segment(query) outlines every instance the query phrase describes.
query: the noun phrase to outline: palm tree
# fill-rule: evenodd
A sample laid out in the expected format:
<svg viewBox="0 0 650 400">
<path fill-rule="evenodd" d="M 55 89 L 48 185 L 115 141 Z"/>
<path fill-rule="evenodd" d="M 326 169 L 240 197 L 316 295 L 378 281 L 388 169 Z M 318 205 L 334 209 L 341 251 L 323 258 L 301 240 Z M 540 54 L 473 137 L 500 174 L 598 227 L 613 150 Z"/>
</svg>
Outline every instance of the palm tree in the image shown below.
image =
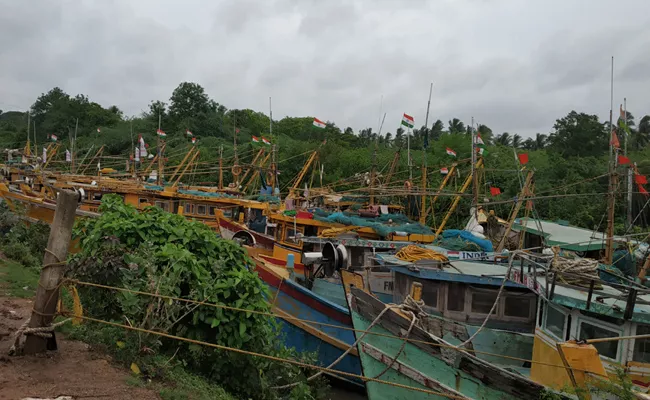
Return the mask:
<svg viewBox="0 0 650 400">
<path fill-rule="evenodd" d="M 535 141 L 534 150 L 540 150 L 546 147 L 548 139 L 547 135 L 539 133 L 537 133 L 534 140 Z"/>
<path fill-rule="evenodd" d="M 464 125 L 462 121 L 461 121 L 457 118 L 453 118 L 453 119 L 449 121 L 449 133 L 452 134 L 456 134 L 465 133 L 466 130 Z"/>
<path fill-rule="evenodd" d="M 650 142 L 650 115 L 646 115 L 641 118 L 638 128 L 638 130 L 632 132 L 632 145 L 636 150 L 640 150 L 647 146 Z"/>
<path fill-rule="evenodd" d="M 535 140 L 531 138 L 527 138 L 523 143 L 523 145 L 522 147 L 527 150 L 535 150 L 536 145 L 536 141 Z"/>
<path fill-rule="evenodd" d="M 522 144 L 522 137 L 518 134 L 514 134 L 512 137 L 512 147 L 516 148 L 520 148 Z"/>
<path fill-rule="evenodd" d="M 488 144 L 492 144 L 494 138 L 493 137 L 493 133 L 491 129 L 487 126 L 479 123 L 478 127 L 478 131 L 481 136 L 482 139 L 486 145 Z"/>
<path fill-rule="evenodd" d="M 510 146 L 511 144 L 511 137 L 509 133 L 505 132 L 500 135 L 495 136 L 495 143 L 498 144 L 505 146 Z"/>
</svg>

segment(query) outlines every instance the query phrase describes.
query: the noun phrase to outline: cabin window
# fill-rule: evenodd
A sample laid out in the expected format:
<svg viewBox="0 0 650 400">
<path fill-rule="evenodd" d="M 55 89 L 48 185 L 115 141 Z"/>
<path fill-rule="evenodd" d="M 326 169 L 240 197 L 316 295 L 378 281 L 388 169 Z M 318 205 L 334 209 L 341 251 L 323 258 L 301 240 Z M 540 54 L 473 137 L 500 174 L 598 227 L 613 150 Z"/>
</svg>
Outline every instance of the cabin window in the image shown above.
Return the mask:
<svg viewBox="0 0 650 400">
<path fill-rule="evenodd" d="M 491 291 L 472 291 L 471 300 L 471 312 L 476 313 L 484 314 L 488 314 L 492 308 L 497 298 L 498 293 L 495 291 L 489 290 Z M 492 314 L 496 314 L 498 307 L 497 305 L 492 313 Z"/>
<path fill-rule="evenodd" d="M 299 243 L 300 241 L 299 237 L 296 236 L 298 235 L 302 235 L 302 231 L 299 227 L 296 231 L 293 227 L 286 227 L 285 232 L 285 241 L 293 243 Z"/>
<path fill-rule="evenodd" d="M 422 295 L 422 299 L 426 306 L 436 309 L 438 308 L 438 299 L 439 285 L 428 282 L 420 282 L 423 286 Z"/>
<path fill-rule="evenodd" d="M 447 311 L 464 311 L 465 305 L 465 293 L 466 289 L 464 284 L 457 282 L 451 282 L 448 284 L 447 297 Z"/>
<path fill-rule="evenodd" d="M 641 362 L 646 363 L 650 363 L 650 338 L 643 339 L 635 339 L 634 344 L 633 361 Z M 637 325 L 636 335 L 646 335 L 650 334 L 650 326 L 646 325 Z"/>
<path fill-rule="evenodd" d="M 602 325 L 598 326 L 589 322 L 582 321 L 580 324 L 580 330 L 579 339 L 583 340 L 614 337 L 620 336 L 619 332 L 605 328 Z M 609 342 L 593 343 L 594 347 L 599 351 L 599 355 L 615 360 L 617 359 L 619 342 L 617 341 L 611 341 Z"/>
<path fill-rule="evenodd" d="M 184 212 L 186 214 L 193 214 L 193 204 L 187 203 L 185 203 Z"/>
<path fill-rule="evenodd" d="M 233 215 L 233 210 L 230 208 L 226 208 L 228 209 L 223 209 L 223 216 L 226 218 L 231 219 Z"/>
<path fill-rule="evenodd" d="M 160 208 L 165 211 L 168 211 L 168 203 L 166 202 L 156 201 L 155 204 L 155 206 Z"/>
<path fill-rule="evenodd" d="M 198 205 L 197 208 L 197 214 L 201 215 L 205 215 L 206 213 L 206 206 L 204 205 Z"/>
<path fill-rule="evenodd" d="M 530 314 L 532 299 L 528 297 L 526 297 L 522 296 L 507 296 L 504 300 L 504 316 L 507 317 L 526 318 L 526 319 L 530 318 Z"/>
<path fill-rule="evenodd" d="M 559 310 L 547 304 L 546 309 L 546 313 L 544 327 L 547 331 L 554 335 L 557 338 L 561 340 L 564 336 L 566 320 L 566 315 Z"/>
<path fill-rule="evenodd" d="M 216 207 L 214 206 L 209 206 L 208 209 L 208 213 L 210 216 L 214 216 L 216 213 Z"/>
<path fill-rule="evenodd" d="M 101 193 L 93 193 L 93 197 L 92 195 L 93 200 L 97 201 L 101 201 L 101 200 L 103 196 L 103 194 Z"/>
<path fill-rule="evenodd" d="M 148 203 L 148 199 L 144 198 L 139 198 L 139 204 L 138 202 L 139 207 L 140 207 L 144 204 Z"/>
</svg>

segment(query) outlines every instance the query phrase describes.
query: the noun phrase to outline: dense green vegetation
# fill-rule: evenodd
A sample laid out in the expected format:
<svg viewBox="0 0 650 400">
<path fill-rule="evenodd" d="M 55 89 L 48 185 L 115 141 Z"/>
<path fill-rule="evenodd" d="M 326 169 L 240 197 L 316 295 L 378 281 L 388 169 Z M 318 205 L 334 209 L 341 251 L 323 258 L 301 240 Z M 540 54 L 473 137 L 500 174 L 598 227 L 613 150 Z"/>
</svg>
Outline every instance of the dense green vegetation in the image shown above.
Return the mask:
<svg viewBox="0 0 650 400">
<path fill-rule="evenodd" d="M 396 151 L 406 146 L 406 136 L 402 129 L 379 134 L 369 127 L 356 132 L 350 127 L 342 128 L 329 121 L 325 129 L 314 128 L 311 117 L 289 117 L 273 121 L 273 136 L 269 134 L 269 117 L 264 113 L 248 109 L 230 109 L 210 98 L 199 84 L 183 82 L 175 89 L 168 101 L 153 100 L 142 115 L 127 118 L 117 106 L 103 107 L 83 95 L 71 96 L 57 87 L 40 96 L 31 107 L 31 138 L 41 144 L 47 141 L 47 135 L 54 132 L 68 147 L 70 138 L 77 134 L 77 160 L 81 160 L 88 151 L 106 145 L 106 156 L 122 155 L 124 160 L 106 159 L 101 164 L 123 170 L 134 141 L 140 133 L 150 146 L 150 152 L 155 152 L 158 123 L 160 118 L 162 130 L 167 133 L 167 161 L 169 165 L 179 162 L 191 145 L 184 131 L 189 130 L 198 138 L 197 146 L 200 150 L 200 165 L 184 178 L 185 183 L 216 182 L 218 178 L 217 166 L 220 146 L 224 147 L 224 157 L 232 160 L 235 135 L 240 163 L 250 162 L 254 150 L 264 145 L 250 142 L 253 135 L 266 137 L 279 146 L 281 188 L 285 189 L 307 158 L 306 152 L 320 147 L 319 161 L 325 166 L 323 180 L 325 185 L 370 169 L 376 145 L 378 169 L 386 168 Z M 563 219 L 587 228 L 602 227 L 605 208 L 604 194 L 607 190 L 607 178 L 590 179 L 607 173 L 608 138 L 609 134 L 608 124 L 598 120 L 597 116 L 582 112 L 571 111 L 556 121 L 549 131 L 525 139 L 519 134 L 507 132 L 497 134 L 485 125 L 478 125 L 478 131 L 487 145 L 486 168 L 480 187 L 480 200 L 505 201 L 513 198 L 520 189 L 513 151 L 528 152 L 530 160 L 528 167 L 535 170 L 535 188 L 537 195 L 546 197 L 534 202 L 540 218 Z M 453 148 L 458 154 L 458 161 L 470 157 L 470 126 L 456 117 L 446 123 L 437 119 L 430 127 L 421 127 L 413 130 L 411 143 L 415 182 L 419 183 L 420 166 L 425 155 L 430 169 L 428 186 L 437 187 L 443 178 L 437 172 L 440 167 L 449 166 L 455 160 L 446 155 L 445 147 Z M 649 170 L 650 115 L 645 115 L 638 122 L 628 111 L 627 120 L 630 131 L 627 141 L 632 161 L 638 162 L 641 173 Z M 0 146 L 17 148 L 24 146 L 27 135 L 27 115 L 20 112 L 0 113 Z M 624 230 L 625 207 L 623 203 L 625 186 L 621 184 L 616 216 L 619 232 Z M 408 178 L 406 151 L 402 151 L 397 179 Z M 469 200 L 464 200 L 452 224 L 461 225 L 469 207 Z M 470 168 L 465 164 L 459 177 L 452 179 L 449 189 L 453 190 L 461 185 Z M 439 220 L 449 200 L 440 199 L 430 223 Z M 634 215 L 646 202 L 644 195 L 634 194 Z M 489 196 L 489 186 L 501 187 L 503 194 L 496 198 Z M 510 204 L 494 205 L 499 215 L 508 215 Z M 66 168 L 61 151 L 53 167 Z M 637 225 L 647 226 L 648 217 L 637 219 Z M 426 141 L 429 145 L 427 151 L 421 150 Z M 625 136 L 621 131 L 619 135 L 622 144 Z M 225 179 L 230 182 L 231 176 L 226 172 Z M 354 185 L 346 185 L 334 189 L 349 188 Z"/>
<path fill-rule="evenodd" d="M 279 337 L 279 328 L 272 318 L 259 312 L 270 313 L 267 288 L 251 268 L 253 264 L 244 249 L 233 242 L 219 238 L 205 225 L 151 206 L 142 212 L 124 203 L 118 195 L 107 195 L 102 201 L 99 218 L 79 221 L 73 233 L 80 238 L 81 251 L 70 259 L 68 276 L 87 282 L 93 282 L 120 288 L 240 308 L 247 312 L 168 300 L 131 293 L 79 285 L 79 293 L 87 315 L 102 320 L 115 322 L 204 342 L 270 355 L 283 359 L 290 358 L 314 364 L 310 354 L 301 354 L 284 347 Z M 127 366 L 136 361 L 144 376 L 150 378 L 165 378 L 174 367 L 184 367 L 218 383 L 240 398 L 275 399 L 281 396 L 271 387 L 296 382 L 301 383 L 291 391 L 291 398 L 319 398 L 323 382 L 305 383 L 306 377 L 301 369 L 288 364 L 160 337 L 154 334 L 143 334 L 92 323 L 81 328 L 89 341 L 101 343 Z"/>
</svg>

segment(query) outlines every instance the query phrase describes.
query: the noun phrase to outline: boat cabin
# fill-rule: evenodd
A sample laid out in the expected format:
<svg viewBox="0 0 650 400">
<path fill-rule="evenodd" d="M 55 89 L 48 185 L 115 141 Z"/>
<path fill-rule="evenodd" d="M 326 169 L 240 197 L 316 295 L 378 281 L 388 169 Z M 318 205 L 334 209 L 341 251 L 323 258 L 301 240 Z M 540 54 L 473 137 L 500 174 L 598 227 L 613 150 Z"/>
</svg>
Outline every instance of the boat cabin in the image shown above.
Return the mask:
<svg viewBox="0 0 650 400">
<path fill-rule="evenodd" d="M 425 311 L 430 314 L 473 325 L 481 325 L 494 305 L 507 270 L 504 265 L 465 261 L 456 261 L 451 265 L 442 265 L 434 266 L 414 264 L 408 267 L 392 267 L 394 303 L 401 304 L 408 295 L 414 282 L 422 284 L 422 297 Z M 506 329 L 513 332 L 534 333 L 537 296 L 523 284 L 506 281 L 501 295 L 498 300 L 496 308 L 485 326 L 494 329 Z"/>
</svg>

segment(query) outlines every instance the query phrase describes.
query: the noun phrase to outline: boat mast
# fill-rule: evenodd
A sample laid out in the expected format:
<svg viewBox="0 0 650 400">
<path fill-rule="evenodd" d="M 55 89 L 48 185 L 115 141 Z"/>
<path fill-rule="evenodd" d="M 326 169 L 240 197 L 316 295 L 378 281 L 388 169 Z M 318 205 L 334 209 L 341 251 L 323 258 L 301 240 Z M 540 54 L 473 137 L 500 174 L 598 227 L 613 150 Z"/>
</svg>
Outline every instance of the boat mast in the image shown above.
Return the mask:
<svg viewBox="0 0 650 400">
<path fill-rule="evenodd" d="M 219 156 L 219 185 L 218 187 L 220 190 L 223 189 L 223 145 L 220 145 Z"/>
<path fill-rule="evenodd" d="M 385 112 L 381 121 L 378 132 L 377 137 L 375 141 L 375 145 L 372 158 L 372 163 L 370 180 L 369 189 L 370 193 L 369 204 L 374 206 L 374 185 L 376 178 L 376 170 L 377 166 L 376 163 L 378 148 L 378 142 L 383 126 L 386 114 Z"/>
<path fill-rule="evenodd" d="M 627 222 L 628 227 L 627 230 L 629 230 L 633 223 L 632 214 L 632 196 L 633 190 L 632 173 L 632 169 L 628 164 L 627 173 Z M 625 132 L 624 139 L 624 155 L 627 156 L 628 140 L 628 132 Z M 624 118 L 624 122 L 627 126 L 627 111 L 626 98 L 624 98 L 623 109 Z"/>
<path fill-rule="evenodd" d="M 427 159 L 428 137 L 428 121 L 430 109 L 431 98 L 432 94 L 433 82 L 431 82 L 429 95 L 427 104 L 427 108 L 424 127 L 425 127 L 424 134 L 426 135 L 425 140 L 423 143 L 423 150 L 422 173 L 422 184 L 421 182 L 422 189 L 421 202 L 420 213 L 420 217 L 419 221 L 421 224 L 425 224 L 427 215 L 426 210 L 426 200 L 427 166 Z"/>
<path fill-rule="evenodd" d="M 606 264 L 611 265 L 613 256 L 614 215 L 615 201 L 615 194 L 614 192 L 617 185 L 616 163 L 615 150 L 612 140 L 614 132 L 613 125 L 613 80 L 614 58 L 612 55 L 611 62 L 610 97 L 610 113 L 609 117 L 610 137 L 610 159 L 608 164 L 609 168 L 609 185 L 608 189 L 607 222 L 605 260 Z"/>
<path fill-rule="evenodd" d="M 162 154 L 160 134 L 161 126 L 161 110 L 159 110 L 159 121 L 157 135 L 157 143 L 158 161 L 157 184 L 161 186 L 162 180 Z"/>
<path fill-rule="evenodd" d="M 476 133 L 474 127 L 474 116 L 471 119 L 471 149 L 472 171 L 473 200 L 474 212 L 474 217 L 478 222 L 478 173 L 476 165 L 477 160 L 477 156 L 475 144 L 476 140 Z"/>
</svg>

